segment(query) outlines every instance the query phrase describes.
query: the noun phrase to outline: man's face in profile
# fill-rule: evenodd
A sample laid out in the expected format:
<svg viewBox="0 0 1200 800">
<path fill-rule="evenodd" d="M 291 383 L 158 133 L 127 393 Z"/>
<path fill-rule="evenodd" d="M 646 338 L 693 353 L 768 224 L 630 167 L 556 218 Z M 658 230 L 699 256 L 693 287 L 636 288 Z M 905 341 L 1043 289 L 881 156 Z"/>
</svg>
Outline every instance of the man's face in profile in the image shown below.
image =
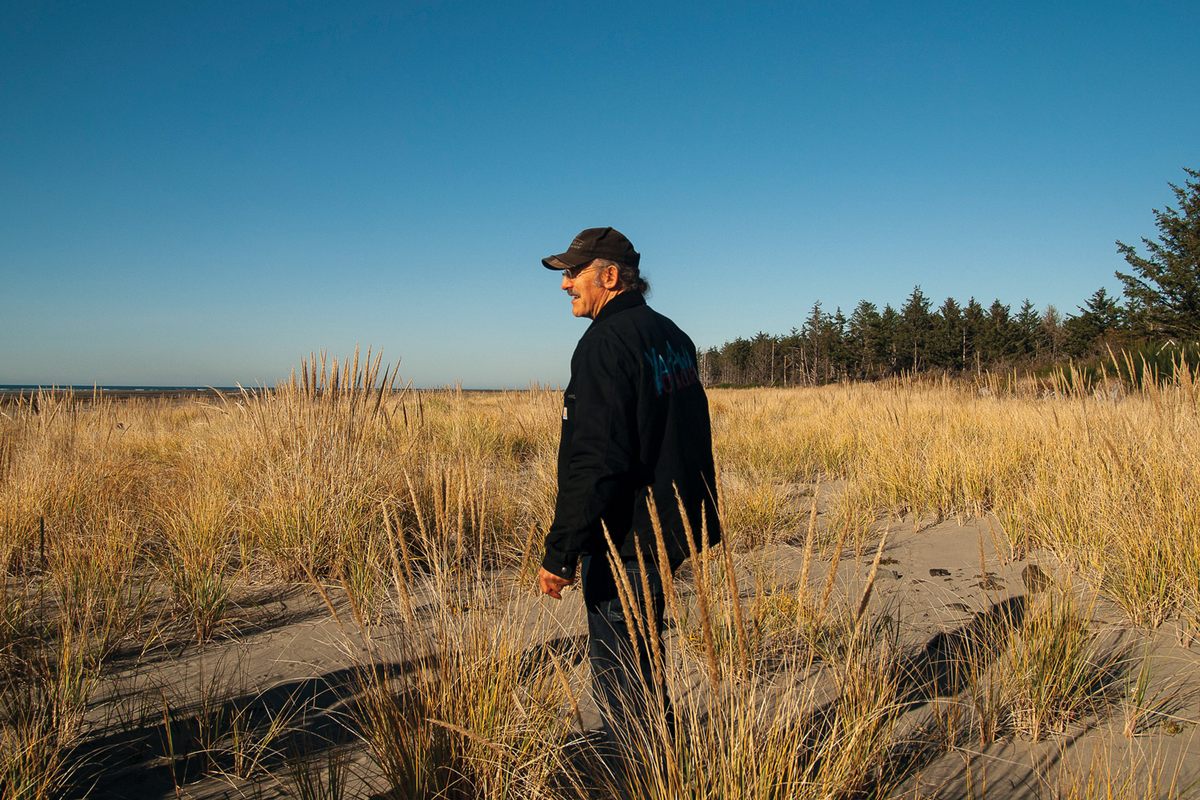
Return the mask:
<svg viewBox="0 0 1200 800">
<path fill-rule="evenodd" d="M 578 268 L 562 270 L 562 289 L 570 295 L 573 316 L 577 317 L 593 319 L 600 308 L 613 292 L 599 279 L 607 277 L 604 273 L 610 271 L 612 267 L 607 267 L 603 270 L 597 269 L 594 261 Z"/>
</svg>

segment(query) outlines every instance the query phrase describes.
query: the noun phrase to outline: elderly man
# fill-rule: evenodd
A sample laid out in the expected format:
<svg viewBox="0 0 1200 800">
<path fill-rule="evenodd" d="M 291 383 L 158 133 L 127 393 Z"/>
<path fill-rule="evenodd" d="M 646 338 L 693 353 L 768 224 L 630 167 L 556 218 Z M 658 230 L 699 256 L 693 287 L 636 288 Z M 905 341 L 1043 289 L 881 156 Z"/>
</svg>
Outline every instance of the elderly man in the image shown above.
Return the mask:
<svg viewBox="0 0 1200 800">
<path fill-rule="evenodd" d="M 633 646 L 603 531 L 608 531 L 641 611 L 649 605 L 657 634 L 662 632 L 664 604 L 652 513 L 657 513 L 670 570 L 675 570 L 694 548 L 718 542 L 720 536 L 708 403 L 698 375 L 695 345 L 671 320 L 649 308 L 643 297 L 649 286 L 640 273 L 640 255 L 622 233 L 608 227 L 583 230 L 564 253 L 543 258 L 544 267 L 562 272 L 562 288 L 571 298 L 572 315 L 592 320 L 572 355 L 570 381 L 564 394 L 555 516 L 545 541 L 545 553 L 538 579 L 542 592 L 557 600 L 580 568 L 589 632 L 589 655 L 594 691 L 602 712 L 604 736 L 619 743 L 628 716 L 664 706 L 645 702 L 659 697 L 666 704 L 665 686 L 655 681 L 648 642 Z M 643 580 L 637 556 L 640 547 L 647 572 Z"/>
</svg>

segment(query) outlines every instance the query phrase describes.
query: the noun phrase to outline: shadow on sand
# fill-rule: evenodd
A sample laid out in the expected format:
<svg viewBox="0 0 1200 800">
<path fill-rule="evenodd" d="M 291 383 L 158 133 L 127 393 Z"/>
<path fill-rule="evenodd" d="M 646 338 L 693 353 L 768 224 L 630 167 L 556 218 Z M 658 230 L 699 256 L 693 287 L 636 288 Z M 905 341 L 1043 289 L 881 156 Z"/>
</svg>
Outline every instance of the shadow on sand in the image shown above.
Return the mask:
<svg viewBox="0 0 1200 800">
<path fill-rule="evenodd" d="M 282 683 L 267 690 L 231 697 L 204 709 L 175 710 L 168 721 L 122 728 L 91 738 L 72 755 L 81 765 L 74 778 L 75 797 L 137 798 L 172 795 L 177 787 L 207 775 L 236 772 L 233 753 L 208 747 L 210 732 L 237 719 L 246 731 L 261 729 L 278 717 L 291 715 L 290 725 L 272 742 L 272 754 L 258 765 L 272 771 L 283 766 L 287 756 L 310 758 L 359 738 L 352 723 L 363 686 L 363 670 L 350 666 L 316 677 Z M 983 671 L 1005 651 L 1013 631 L 1022 625 L 1027 609 L 1026 597 L 1018 596 L 997 602 L 955 630 L 940 632 L 902 663 L 896 702 L 902 713 L 917 711 L 935 699 L 954 697 L 969 688 L 970 672 L 961 668 L 966 661 Z M 889 754 L 883 776 L 864 788 L 866 795 L 897 784 L 923 770 L 949 751 L 944 737 L 915 735 L 895 745 Z M 559 637 L 531 647 L 522 656 L 523 669 L 533 670 L 552 655 L 565 666 L 577 666 L 585 656 L 585 636 Z M 810 753 L 820 752 L 820 742 L 836 731 L 839 698 L 817 707 L 805 721 Z M 433 657 L 375 665 L 376 676 L 389 680 L 435 664 Z M 952 798 L 957 787 L 967 792 L 968 773 L 946 781 L 944 795 Z M 1027 782 L 1018 780 L 1013 797 L 1029 790 Z"/>
<path fill-rule="evenodd" d="M 256 767 L 275 772 L 290 759 L 311 758 L 360 738 L 353 724 L 366 679 L 362 666 L 334 670 L 321 676 L 288 681 L 258 692 L 247 693 L 184 709 L 172 708 L 164 721 L 115 727 L 85 741 L 70 755 L 78 766 L 68 798 L 144 798 L 174 795 L 176 788 L 205 777 L 223 774 L 235 775 L 239 768 L 238 757 L 229 747 L 214 747 L 214 740 L 227 737 L 235 723 L 247 738 L 259 736 L 277 719 L 288 720 L 284 729 L 275 736 Z M 522 670 L 533 670 L 552 654 L 565 666 L 577 666 L 584 657 L 584 636 L 556 638 L 529 648 L 522 657 Z M 435 665 L 434 656 L 371 666 L 374 679 L 390 680 Z"/>
</svg>

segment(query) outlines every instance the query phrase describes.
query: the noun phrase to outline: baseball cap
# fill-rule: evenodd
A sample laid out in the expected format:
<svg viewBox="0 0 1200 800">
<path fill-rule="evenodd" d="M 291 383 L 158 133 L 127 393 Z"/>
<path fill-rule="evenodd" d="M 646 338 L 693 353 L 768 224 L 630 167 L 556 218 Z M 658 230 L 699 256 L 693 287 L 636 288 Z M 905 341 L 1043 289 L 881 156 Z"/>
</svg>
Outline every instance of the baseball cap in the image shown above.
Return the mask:
<svg viewBox="0 0 1200 800">
<path fill-rule="evenodd" d="M 578 267 L 598 258 L 607 259 L 627 266 L 638 268 L 640 261 L 640 256 L 626 236 L 611 227 L 585 229 L 578 234 L 564 253 L 549 256 L 541 260 L 547 269 L 560 270 Z"/>
</svg>

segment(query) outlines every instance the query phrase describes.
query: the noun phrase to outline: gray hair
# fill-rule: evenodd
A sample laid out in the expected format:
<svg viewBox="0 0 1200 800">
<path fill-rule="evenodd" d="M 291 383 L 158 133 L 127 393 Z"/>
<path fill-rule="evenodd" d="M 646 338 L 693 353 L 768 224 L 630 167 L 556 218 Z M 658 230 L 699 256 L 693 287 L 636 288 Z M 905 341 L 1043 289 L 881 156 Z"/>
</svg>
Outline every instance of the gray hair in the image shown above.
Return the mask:
<svg viewBox="0 0 1200 800">
<path fill-rule="evenodd" d="M 601 285 L 600 273 L 609 266 L 618 268 L 618 284 L 621 289 L 633 291 L 643 295 L 649 292 L 650 286 L 647 280 L 641 276 L 639 268 L 602 258 L 593 259 L 592 264 L 598 268 L 595 283 L 597 287 Z"/>
</svg>

